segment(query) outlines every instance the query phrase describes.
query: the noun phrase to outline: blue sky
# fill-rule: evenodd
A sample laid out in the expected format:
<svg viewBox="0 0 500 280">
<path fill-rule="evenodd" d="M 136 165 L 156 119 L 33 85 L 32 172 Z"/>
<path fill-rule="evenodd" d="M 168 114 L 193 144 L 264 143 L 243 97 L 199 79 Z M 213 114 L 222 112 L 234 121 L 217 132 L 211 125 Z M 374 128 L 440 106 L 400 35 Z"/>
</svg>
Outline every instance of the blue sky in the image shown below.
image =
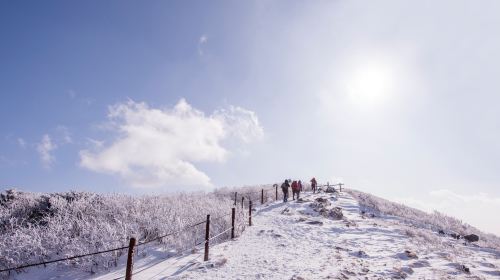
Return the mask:
<svg viewBox="0 0 500 280">
<path fill-rule="evenodd" d="M 500 103 L 500 39 L 498 35 L 500 4 L 496 1 L 439 1 L 361 3 L 357 1 L 156 1 L 140 2 L 112 1 L 3 1 L 0 5 L 0 187 L 35 191 L 63 191 L 72 189 L 105 192 L 141 193 L 199 189 L 273 182 L 289 177 L 308 179 L 314 175 L 321 181 L 342 180 L 350 186 L 428 210 L 437 209 L 456 216 L 490 232 L 500 233 L 500 228 L 483 217 L 484 212 L 500 212 L 500 114 L 496 105 Z"/>
</svg>

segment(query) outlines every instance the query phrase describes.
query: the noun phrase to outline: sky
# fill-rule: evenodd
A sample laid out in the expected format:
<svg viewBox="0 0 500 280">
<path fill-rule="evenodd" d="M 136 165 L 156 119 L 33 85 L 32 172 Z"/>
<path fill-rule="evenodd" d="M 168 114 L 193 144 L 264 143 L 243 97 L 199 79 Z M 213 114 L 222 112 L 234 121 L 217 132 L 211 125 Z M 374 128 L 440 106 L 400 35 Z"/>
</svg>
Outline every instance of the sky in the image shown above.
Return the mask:
<svg viewBox="0 0 500 280">
<path fill-rule="evenodd" d="M 485 231 L 500 234 L 500 220 L 492 221 L 488 213 L 500 213 L 500 90 L 500 16 L 500 1 L 453 1 L 442 1 L 48 1 L 1 1 L 0 7 L 0 188 L 42 192 L 77 190 L 103 192 L 156 193 L 213 189 L 217 187 L 250 185 L 279 182 L 286 178 L 298 178 L 307 181 L 314 176 L 321 182 L 343 182 L 348 186 L 429 211 L 434 209 L 459 218 Z"/>
</svg>

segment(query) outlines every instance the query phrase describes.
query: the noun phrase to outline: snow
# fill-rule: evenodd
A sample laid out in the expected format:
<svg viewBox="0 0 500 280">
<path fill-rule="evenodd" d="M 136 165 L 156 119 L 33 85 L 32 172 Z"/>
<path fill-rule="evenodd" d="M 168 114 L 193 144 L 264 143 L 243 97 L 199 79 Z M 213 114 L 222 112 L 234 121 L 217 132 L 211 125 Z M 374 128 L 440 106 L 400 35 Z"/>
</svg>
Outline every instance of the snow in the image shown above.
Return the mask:
<svg viewBox="0 0 500 280">
<path fill-rule="evenodd" d="M 204 263 L 202 246 L 196 252 L 169 258 L 174 252 L 165 250 L 160 246 L 154 245 L 140 251 L 134 267 L 134 279 L 350 279 L 470 279 L 500 279 L 500 250 L 482 247 L 441 235 L 429 228 L 410 225 L 398 217 L 378 214 L 373 217 L 369 213 L 361 214 L 360 204 L 349 194 L 345 192 L 339 194 L 322 193 L 305 195 L 302 202 L 291 201 L 287 203 L 275 202 L 259 207 L 253 217 L 253 226 L 248 227 L 237 239 L 210 247 L 210 261 Z M 21 279 L 93 279 L 106 280 L 115 279 L 124 275 L 124 258 L 116 270 L 93 275 L 66 270 L 56 275 L 56 270 L 32 269 Z M 340 207 L 344 215 L 342 219 L 336 220 L 322 216 L 311 208 L 312 202 L 319 197 L 328 199 L 331 203 L 327 208 Z M 470 269 L 470 273 L 465 272 L 463 266 Z"/>
</svg>

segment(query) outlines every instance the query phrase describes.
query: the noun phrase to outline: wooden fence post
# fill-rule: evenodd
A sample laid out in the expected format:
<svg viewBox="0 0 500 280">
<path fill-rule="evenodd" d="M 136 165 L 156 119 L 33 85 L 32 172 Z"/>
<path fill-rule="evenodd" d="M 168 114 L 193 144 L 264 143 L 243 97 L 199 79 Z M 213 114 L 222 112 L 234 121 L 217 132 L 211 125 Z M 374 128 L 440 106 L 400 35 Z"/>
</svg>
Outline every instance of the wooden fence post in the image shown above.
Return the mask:
<svg viewBox="0 0 500 280">
<path fill-rule="evenodd" d="M 234 205 L 236 205 L 237 201 L 237 192 L 235 192 L 234 201 Z"/>
<path fill-rule="evenodd" d="M 241 207 L 244 208 L 244 197 L 242 197 L 241 203 Z"/>
<path fill-rule="evenodd" d="M 264 189 L 262 189 L 261 192 L 261 205 L 264 204 Z"/>
<path fill-rule="evenodd" d="M 125 280 L 130 280 L 132 279 L 133 265 L 133 256 L 134 250 L 136 243 L 136 239 L 133 237 L 131 237 L 129 242 L 128 255 L 127 259 L 126 272 Z"/>
<path fill-rule="evenodd" d="M 207 215 L 206 225 L 205 240 L 205 246 L 204 257 L 204 261 L 208 261 L 209 255 L 209 241 L 210 223 L 210 215 Z"/>
<path fill-rule="evenodd" d="M 279 185 L 275 184 L 275 190 L 276 198 L 276 202 L 278 199 L 278 186 Z"/>
<path fill-rule="evenodd" d="M 344 184 L 340 183 L 339 184 L 340 192 L 342 192 L 342 185 Z"/>
<path fill-rule="evenodd" d="M 252 226 L 252 202 L 250 199 L 249 204 L 249 226 Z"/>
<path fill-rule="evenodd" d="M 235 209 L 234 207 L 232 208 L 231 217 L 232 224 L 231 233 L 231 239 L 234 239 L 235 237 Z"/>
</svg>

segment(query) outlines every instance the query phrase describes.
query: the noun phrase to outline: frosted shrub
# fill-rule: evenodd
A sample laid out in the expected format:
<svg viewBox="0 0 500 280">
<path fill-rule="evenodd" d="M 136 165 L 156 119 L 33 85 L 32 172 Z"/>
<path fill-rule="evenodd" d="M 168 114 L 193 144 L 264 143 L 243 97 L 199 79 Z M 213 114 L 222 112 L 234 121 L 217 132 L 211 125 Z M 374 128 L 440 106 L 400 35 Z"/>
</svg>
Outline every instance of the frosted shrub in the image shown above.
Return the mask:
<svg viewBox="0 0 500 280">
<path fill-rule="evenodd" d="M 459 220 L 436 211 L 429 213 L 406 206 L 402 204 L 389 201 L 367 193 L 351 189 L 345 190 L 356 199 L 360 205 L 361 210 L 363 211 L 394 216 L 401 218 L 404 223 L 420 228 L 424 228 L 435 231 L 442 230 L 455 233 L 462 235 L 471 234 L 476 234 L 481 237 L 478 245 L 500 249 L 500 238 L 492 234 L 487 234 Z M 419 237 L 429 242 L 436 241 L 436 238 L 425 233 L 421 230 L 412 229 L 411 234 Z"/>
<path fill-rule="evenodd" d="M 206 220 L 206 215 L 211 214 L 211 236 L 215 235 L 231 226 L 230 216 L 216 218 L 231 213 L 233 202 L 231 193 L 222 190 L 212 193 L 196 193 L 169 195 L 156 195 L 134 196 L 119 194 L 98 194 L 86 192 L 72 192 L 44 194 L 8 190 L 0 194 L 0 269 L 19 266 L 24 264 L 50 260 L 126 246 L 130 237 L 136 237 L 139 242 L 151 240 L 170 232 L 178 231 L 190 225 Z M 166 249 L 178 252 L 188 249 L 203 240 L 205 223 L 173 236 L 164 238 L 150 244 L 162 244 Z M 122 250 L 69 261 L 56 264 L 60 266 L 75 266 L 91 272 L 115 266 L 120 256 L 126 254 L 126 250 Z M 244 227 L 245 213 L 237 207 L 236 234 L 240 234 Z M 226 240 L 230 236 L 229 232 L 211 242 Z"/>
<path fill-rule="evenodd" d="M 232 194 L 231 198 L 234 202 L 234 193 L 237 192 L 237 202 L 241 203 L 241 198 L 244 197 L 245 205 L 247 204 L 250 199 L 254 205 L 260 204 L 261 198 L 261 194 L 262 188 L 264 191 L 264 196 L 265 202 L 274 201 L 275 199 L 275 188 L 270 184 L 263 184 L 265 185 L 252 186 L 248 186 L 229 188 L 227 187 L 215 189 L 214 194 L 219 195 L 227 196 L 228 194 Z M 279 187 L 279 193 L 281 196 L 281 190 Z"/>
</svg>

